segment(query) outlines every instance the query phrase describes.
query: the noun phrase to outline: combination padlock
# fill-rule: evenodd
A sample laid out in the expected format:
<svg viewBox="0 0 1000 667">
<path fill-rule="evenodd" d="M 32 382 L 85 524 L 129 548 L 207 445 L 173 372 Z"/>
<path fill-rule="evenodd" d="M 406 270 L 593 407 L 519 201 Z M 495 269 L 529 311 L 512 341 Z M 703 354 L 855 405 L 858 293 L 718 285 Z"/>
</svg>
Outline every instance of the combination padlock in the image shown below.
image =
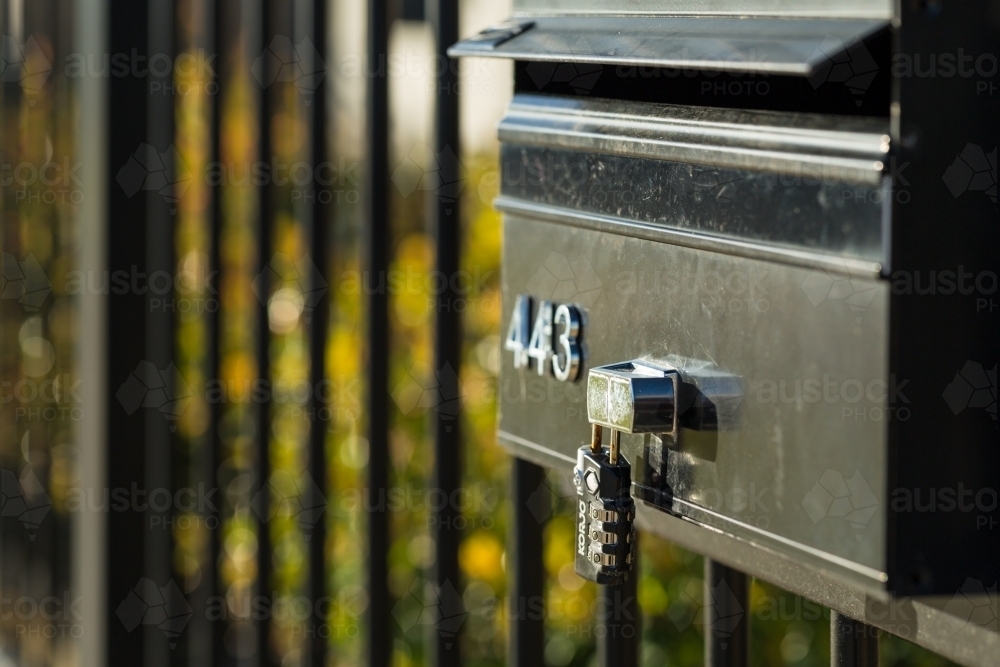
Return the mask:
<svg viewBox="0 0 1000 667">
<path fill-rule="evenodd" d="M 676 434 L 678 426 L 675 406 L 680 380 L 678 370 L 637 360 L 591 369 L 588 374 L 587 395 L 588 419 L 593 426 L 591 445 L 579 449 L 574 479 L 577 489 L 577 525 L 575 569 L 580 576 L 600 584 L 614 585 L 626 581 L 635 559 L 635 505 L 631 495 L 631 465 L 620 453 L 620 434 L 649 432 Z M 609 431 L 609 447 L 605 448 L 602 442 L 604 431 Z"/>
<path fill-rule="evenodd" d="M 591 445 L 579 449 L 575 478 L 577 489 L 577 526 L 575 568 L 578 575 L 600 584 L 613 585 L 626 582 L 634 559 L 635 532 L 634 528 L 635 506 L 630 494 L 631 472 L 629 463 L 619 454 L 618 431 L 611 430 L 611 447 L 605 448 L 602 444 L 602 425 L 594 424 Z"/>
</svg>

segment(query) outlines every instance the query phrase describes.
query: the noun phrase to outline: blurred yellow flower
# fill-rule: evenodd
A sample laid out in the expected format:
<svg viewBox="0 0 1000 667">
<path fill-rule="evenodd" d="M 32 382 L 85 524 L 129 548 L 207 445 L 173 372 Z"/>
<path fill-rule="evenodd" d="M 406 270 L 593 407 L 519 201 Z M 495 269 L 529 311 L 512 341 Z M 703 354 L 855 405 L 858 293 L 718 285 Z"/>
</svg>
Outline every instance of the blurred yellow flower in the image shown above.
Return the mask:
<svg viewBox="0 0 1000 667">
<path fill-rule="evenodd" d="M 502 582 L 504 576 L 501 561 L 504 552 L 503 546 L 495 536 L 483 531 L 477 531 L 463 541 L 459 555 L 461 568 L 468 577 L 485 581 L 492 584 Z"/>
</svg>

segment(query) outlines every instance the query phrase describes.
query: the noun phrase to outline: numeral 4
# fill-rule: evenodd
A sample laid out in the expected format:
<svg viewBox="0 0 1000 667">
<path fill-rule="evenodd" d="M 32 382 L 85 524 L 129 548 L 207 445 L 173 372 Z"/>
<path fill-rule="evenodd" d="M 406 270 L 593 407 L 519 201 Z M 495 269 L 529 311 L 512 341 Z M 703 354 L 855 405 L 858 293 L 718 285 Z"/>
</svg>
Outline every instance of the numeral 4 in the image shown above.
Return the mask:
<svg viewBox="0 0 1000 667">
<path fill-rule="evenodd" d="M 514 368 L 521 368 L 528 365 L 528 355 L 525 344 L 528 340 L 528 323 L 530 319 L 531 298 L 525 295 L 517 295 L 514 306 L 504 348 L 514 353 Z"/>
<path fill-rule="evenodd" d="M 548 301 L 542 301 L 536 316 L 527 352 L 528 358 L 536 360 L 538 375 L 543 375 L 547 372 L 549 358 L 552 354 L 553 304 Z"/>
</svg>

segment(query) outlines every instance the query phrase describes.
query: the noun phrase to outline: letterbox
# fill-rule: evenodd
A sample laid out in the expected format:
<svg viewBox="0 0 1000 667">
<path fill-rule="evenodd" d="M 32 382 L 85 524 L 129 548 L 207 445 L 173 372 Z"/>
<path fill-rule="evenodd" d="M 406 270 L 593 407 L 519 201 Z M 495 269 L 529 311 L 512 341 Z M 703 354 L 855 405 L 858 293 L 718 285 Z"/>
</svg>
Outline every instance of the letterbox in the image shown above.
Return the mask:
<svg viewBox="0 0 1000 667">
<path fill-rule="evenodd" d="M 522 0 L 511 19 L 453 47 L 452 54 L 514 59 L 514 98 L 499 127 L 501 192 L 496 205 L 504 214 L 499 439 L 513 454 L 570 474 L 596 423 L 612 429 L 631 468 L 631 496 L 656 516 L 675 517 L 824 573 L 871 595 L 953 593 L 969 578 L 994 583 L 998 577 L 996 377 L 996 174 L 995 128 L 989 145 L 991 107 L 976 101 L 975 83 L 956 77 L 919 78 L 898 70 L 904 57 L 942 48 L 935 35 L 964 35 L 966 49 L 987 48 L 993 26 L 977 32 L 974 22 L 933 26 L 934 14 L 878 0 L 839 2 Z"/>
</svg>

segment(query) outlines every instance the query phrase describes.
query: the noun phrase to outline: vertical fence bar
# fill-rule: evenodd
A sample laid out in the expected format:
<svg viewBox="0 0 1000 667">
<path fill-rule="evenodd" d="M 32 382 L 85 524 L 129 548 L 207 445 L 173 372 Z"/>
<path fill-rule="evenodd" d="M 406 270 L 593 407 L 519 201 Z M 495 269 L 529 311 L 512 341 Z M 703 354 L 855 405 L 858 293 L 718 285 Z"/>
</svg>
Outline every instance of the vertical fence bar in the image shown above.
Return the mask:
<svg viewBox="0 0 1000 667">
<path fill-rule="evenodd" d="M 434 487 L 445 498 L 455 498 L 462 481 L 462 470 L 459 378 L 462 352 L 462 310 L 455 280 L 459 270 L 461 239 L 460 195 L 461 191 L 459 128 L 458 63 L 448 58 L 446 49 L 458 40 L 458 0 L 430 0 L 427 5 L 428 15 L 435 29 L 436 47 L 436 62 L 447 66 L 436 66 L 435 96 L 436 106 L 434 150 L 440 165 L 439 180 L 433 203 L 433 224 L 437 275 L 444 276 L 444 287 L 435 297 L 434 367 L 440 382 L 440 400 L 434 411 Z M 463 532 L 459 529 L 460 509 L 453 502 L 440 503 L 434 522 L 435 550 L 434 582 L 437 591 L 462 591 L 458 555 Z M 461 660 L 459 627 L 453 628 L 439 624 L 431 640 L 432 663 L 440 667 L 459 667 Z"/>
<path fill-rule="evenodd" d="M 112 489 L 146 488 L 148 418 L 159 416 L 156 409 L 142 409 L 144 387 L 158 380 L 160 368 L 147 368 L 147 336 L 146 297 L 137 289 L 107 296 L 106 324 L 108 357 L 107 374 L 105 378 L 107 433 L 107 486 Z M 107 193 L 107 275 L 120 271 L 125 275 L 149 274 L 147 265 L 148 213 L 147 198 L 159 196 L 141 188 L 152 147 L 148 143 L 149 80 L 142 76 L 109 77 L 107 118 L 108 164 L 105 186 Z M 149 547 L 144 512 L 132 511 L 107 514 L 107 560 L 106 653 L 108 665 L 128 666 L 145 663 L 146 629 L 141 623 L 142 607 L 119 609 L 143 578 L 148 577 L 146 557 Z M 109 9 L 109 53 L 148 55 L 149 3 L 130 0 L 112 0 Z"/>
<path fill-rule="evenodd" d="M 596 621 L 597 648 L 598 664 L 604 667 L 634 667 L 638 665 L 641 622 L 637 598 L 637 584 L 639 576 L 638 543 L 635 547 L 636 560 L 633 564 L 633 571 L 625 583 L 614 586 L 598 585 L 599 602 L 597 606 Z"/>
<path fill-rule="evenodd" d="M 704 562 L 704 606 L 706 615 L 705 624 L 705 664 L 709 667 L 747 667 L 749 663 L 749 576 L 710 559 L 706 558 Z"/>
<path fill-rule="evenodd" d="M 364 234 L 367 305 L 367 386 L 366 407 L 369 448 L 367 490 L 368 513 L 367 580 L 369 599 L 367 611 L 367 659 L 370 667 L 387 667 L 390 662 L 392 645 L 390 592 L 388 586 L 389 522 L 383 500 L 387 491 L 389 471 L 388 424 L 389 411 L 388 370 L 389 344 L 388 297 L 384 288 L 388 270 L 390 243 L 388 169 L 388 84 L 387 61 L 389 21 L 388 3 L 383 0 L 368 0 L 367 90 L 368 224 Z"/>
<path fill-rule="evenodd" d="M 139 191 L 138 195 L 145 198 L 146 216 L 146 276 L 173 275 L 175 271 L 175 217 L 177 213 L 177 193 L 161 194 L 154 191 Z M 159 370 L 163 382 L 170 386 L 183 380 L 175 374 L 175 324 L 172 310 L 161 305 L 163 296 L 148 288 L 145 295 L 145 354 L 143 359 Z M 145 409 L 145 487 L 148 493 L 161 488 L 173 493 L 173 433 L 176 425 L 165 408 L 160 410 Z M 172 71 L 158 77 L 151 68 L 145 86 L 148 99 L 146 140 L 153 150 L 169 156 L 174 150 L 174 111 L 175 95 Z M 168 528 L 173 522 L 172 508 L 157 511 L 151 502 L 143 518 L 147 541 L 144 552 L 145 574 L 159 587 L 174 586 L 172 531 Z M 149 0 L 147 22 L 149 59 L 166 57 L 175 62 L 175 3 L 171 0 Z M 171 640 L 157 626 L 144 624 L 145 639 L 144 664 L 150 667 L 169 667 L 176 640 Z M 178 175 L 167 172 L 167 182 L 173 182 Z M 182 167 L 167 163 L 167 169 Z"/>
<path fill-rule="evenodd" d="M 262 386 L 270 388 L 272 380 L 270 352 L 269 301 L 272 289 L 268 264 L 272 255 L 274 199 L 273 187 L 270 181 L 259 187 L 257 258 L 256 274 L 258 305 L 256 352 L 257 374 Z M 275 584 L 272 580 L 273 551 L 267 519 L 271 500 L 268 485 L 270 474 L 271 404 L 266 400 L 260 400 L 257 406 L 257 439 L 256 484 L 259 491 L 257 511 L 258 519 L 257 594 L 270 601 Z M 271 123 L 273 109 L 269 88 L 265 86 L 259 91 L 258 110 L 258 159 L 263 164 L 270 164 L 272 152 Z M 276 36 L 274 0 L 260 0 L 258 17 L 260 33 L 256 51 L 262 53 Z M 272 624 L 271 614 L 264 614 L 258 619 L 257 638 L 258 644 L 257 659 L 260 667 L 272 664 L 271 636 Z M 269 73 L 264 73 L 264 81 L 268 80 Z"/>
<path fill-rule="evenodd" d="M 832 667 L 877 667 L 879 663 L 879 629 L 831 610 L 830 619 L 830 650 Z"/>
<path fill-rule="evenodd" d="M 551 508 L 536 504 L 545 495 L 537 493 L 545 481 L 545 469 L 515 456 L 512 461 L 510 494 L 512 506 L 508 556 L 508 562 L 512 572 L 508 604 L 510 621 L 508 655 L 508 664 L 512 667 L 533 667 L 544 664 L 544 594 L 545 571 L 543 559 L 543 542 L 544 520 Z"/>
<path fill-rule="evenodd" d="M 311 474 L 321 498 L 328 498 L 329 473 L 326 454 L 327 430 L 320 414 L 330 408 L 322 402 L 326 392 L 322 390 L 326 377 L 326 347 L 332 294 L 325 294 L 316 305 L 312 318 L 310 333 L 310 364 L 311 408 L 310 449 L 309 462 Z M 313 667 L 323 667 L 326 663 L 328 641 L 323 630 L 327 620 L 321 612 L 330 607 L 321 603 L 327 593 L 327 578 L 326 553 L 328 536 L 327 525 L 329 514 L 325 513 L 314 527 L 309 546 L 309 576 L 312 605 L 310 663 Z M 320 173 L 320 165 L 329 161 L 327 99 L 330 76 L 325 76 L 318 87 L 312 100 L 311 135 L 311 157 L 314 175 Z M 317 275 L 327 281 L 329 264 L 328 227 L 331 223 L 332 206 L 319 195 L 319 185 L 314 182 L 317 192 L 312 209 L 311 246 Z M 327 0 L 312 0 L 313 40 L 316 52 L 327 61 Z"/>
<path fill-rule="evenodd" d="M 219 381 L 222 377 L 222 267 L 223 189 L 220 185 L 211 191 L 209 275 L 216 276 L 216 291 L 219 301 L 216 308 L 209 314 L 208 338 L 209 344 L 209 379 Z M 211 164 L 222 164 L 222 117 L 223 91 L 226 80 L 224 73 L 229 66 L 229 43 L 227 39 L 225 0 L 210 0 L 210 17 L 211 50 L 216 56 L 215 81 L 217 93 L 211 97 Z M 224 513 L 223 509 L 224 499 L 221 494 L 212 511 L 206 518 L 209 523 L 209 562 L 205 571 L 208 578 L 205 588 L 209 595 L 227 599 L 221 585 L 220 570 Z M 207 463 L 210 489 L 218 488 L 221 483 L 220 466 L 223 460 L 223 446 L 220 430 L 223 412 L 223 400 L 209 402 L 210 415 L 208 443 L 210 452 Z M 220 619 L 212 623 L 206 659 L 209 664 L 219 667 L 230 664 L 224 642 L 227 625 L 226 620 Z"/>
</svg>

